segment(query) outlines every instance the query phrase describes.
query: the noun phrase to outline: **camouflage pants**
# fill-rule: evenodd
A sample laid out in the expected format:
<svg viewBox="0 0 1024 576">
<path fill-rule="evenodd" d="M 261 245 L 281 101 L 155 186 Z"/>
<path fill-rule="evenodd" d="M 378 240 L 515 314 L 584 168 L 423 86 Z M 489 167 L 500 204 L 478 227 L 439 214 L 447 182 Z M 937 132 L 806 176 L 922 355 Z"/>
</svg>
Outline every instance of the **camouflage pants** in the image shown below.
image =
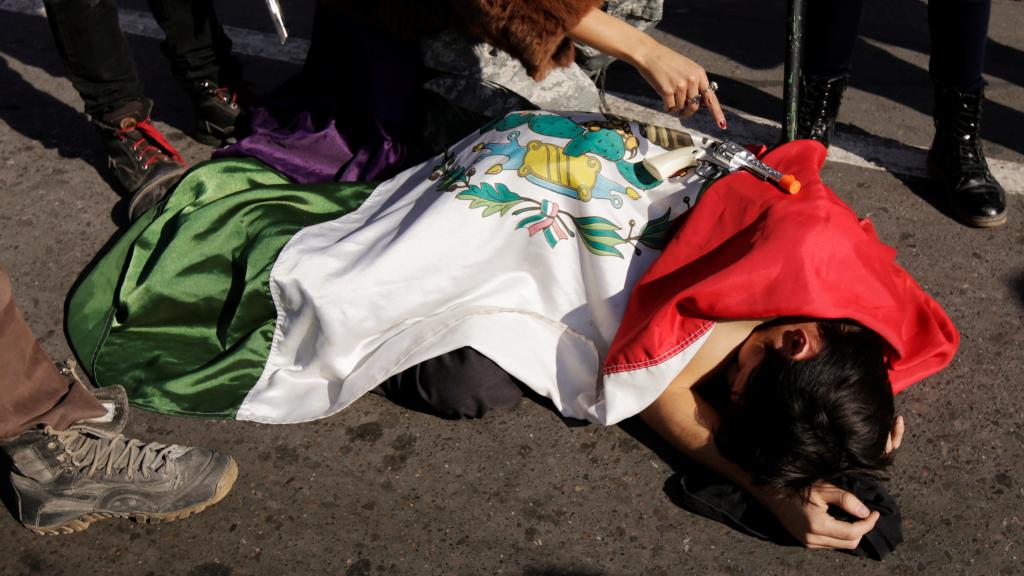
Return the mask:
<svg viewBox="0 0 1024 576">
<path fill-rule="evenodd" d="M 577 45 L 576 63 L 563 68 L 556 68 L 541 82 L 533 80 L 520 62 L 505 52 L 452 30 L 421 39 L 420 48 L 422 63 L 432 74 L 424 87 L 431 101 L 427 103 L 429 111 L 424 134 L 426 140 L 441 150 L 484 122 L 515 110 L 538 109 L 561 111 L 602 111 L 602 97 L 595 82 L 614 59 L 586 46 Z M 608 13 L 624 20 L 641 31 L 659 23 L 662 16 L 663 0 L 608 0 L 602 8 Z"/>
</svg>

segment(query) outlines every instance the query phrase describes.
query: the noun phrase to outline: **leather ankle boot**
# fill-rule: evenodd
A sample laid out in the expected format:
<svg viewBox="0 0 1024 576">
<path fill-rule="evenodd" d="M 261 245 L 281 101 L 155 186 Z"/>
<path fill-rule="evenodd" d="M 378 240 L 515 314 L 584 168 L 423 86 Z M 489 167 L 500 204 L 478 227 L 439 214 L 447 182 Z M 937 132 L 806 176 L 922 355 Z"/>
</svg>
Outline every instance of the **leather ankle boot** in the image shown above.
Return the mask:
<svg viewBox="0 0 1024 576">
<path fill-rule="evenodd" d="M 132 221 L 161 200 L 183 175 L 187 168 L 185 160 L 156 127 L 151 124 L 149 114 L 152 108 L 152 100 L 145 99 L 128 103 L 115 110 L 93 120 L 108 155 L 108 167 L 125 192 L 130 194 L 129 217 Z"/>
<path fill-rule="evenodd" d="M 825 78 L 801 75 L 798 105 L 797 123 L 798 139 L 814 139 L 828 147 L 835 128 L 835 124 L 840 104 L 849 79 L 848 74 L 831 78 Z"/>
<path fill-rule="evenodd" d="M 249 93 L 238 85 L 221 85 L 211 80 L 200 80 L 192 83 L 188 88 L 193 105 L 195 121 L 195 131 L 193 135 L 197 141 L 212 146 L 218 146 L 235 142 L 238 130 L 246 121 L 245 108 Z"/>
<path fill-rule="evenodd" d="M 936 85 L 934 115 L 935 135 L 929 155 L 929 164 L 942 181 L 953 212 L 961 222 L 973 227 L 993 227 L 1003 225 L 1007 220 L 1005 192 L 989 171 L 980 140 L 980 127 L 984 94 L 983 87 L 973 91 L 963 91 L 948 87 Z"/>
</svg>

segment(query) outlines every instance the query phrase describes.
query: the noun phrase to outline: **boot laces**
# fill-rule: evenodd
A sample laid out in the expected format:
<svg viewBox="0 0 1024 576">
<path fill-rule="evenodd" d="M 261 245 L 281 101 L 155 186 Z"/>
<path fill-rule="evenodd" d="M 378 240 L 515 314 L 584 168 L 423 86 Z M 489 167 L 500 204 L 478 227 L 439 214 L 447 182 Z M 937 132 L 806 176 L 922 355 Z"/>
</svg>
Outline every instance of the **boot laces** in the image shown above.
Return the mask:
<svg viewBox="0 0 1024 576">
<path fill-rule="evenodd" d="M 954 119 L 954 133 L 958 143 L 959 151 L 962 157 L 977 162 L 980 156 L 979 143 L 979 128 L 977 120 L 977 116 L 965 107 L 961 107 L 957 112 Z"/>
<path fill-rule="evenodd" d="M 960 92 L 953 90 L 939 90 L 936 95 L 937 117 L 936 125 L 938 137 L 945 142 L 946 154 L 950 161 L 959 166 L 960 172 L 965 175 L 987 173 L 987 166 L 982 149 L 980 138 L 980 127 L 983 97 L 981 93 Z"/>
<path fill-rule="evenodd" d="M 829 110 L 832 106 L 832 101 L 833 97 L 826 84 L 818 85 L 808 83 L 800 87 L 806 91 L 806 98 L 802 99 L 798 104 L 803 116 L 808 118 L 812 118 L 814 122 L 819 122 L 828 116 Z"/>
<path fill-rule="evenodd" d="M 118 137 L 125 141 L 132 140 L 131 149 L 137 160 L 141 161 L 143 168 L 147 169 L 156 162 L 164 160 L 171 160 L 185 166 L 185 161 L 178 151 L 166 140 L 157 128 L 152 125 L 148 118 L 117 130 Z"/>
<path fill-rule="evenodd" d="M 214 91 L 215 96 L 221 100 L 228 103 L 232 105 L 237 105 L 237 94 L 230 89 L 229 87 L 225 86 L 218 86 Z"/>
<path fill-rule="evenodd" d="M 800 86 L 801 91 L 798 106 L 797 117 L 801 120 L 799 130 L 806 136 L 830 136 L 835 118 L 846 86 L 846 80 L 843 76 L 831 79 L 814 81 L 804 78 Z"/>
<path fill-rule="evenodd" d="M 209 80 L 204 80 L 199 83 L 199 87 L 201 91 L 211 94 L 220 101 L 227 103 L 233 107 L 237 106 L 237 92 L 233 91 L 228 85 L 220 86 Z"/>
<path fill-rule="evenodd" d="M 97 471 L 101 471 L 107 477 L 123 476 L 126 480 L 133 480 L 137 474 L 148 480 L 153 474 L 165 474 L 169 472 L 171 462 L 186 452 L 189 448 L 174 444 L 169 445 L 156 442 L 145 443 L 139 440 L 125 437 L 122 433 L 110 438 L 97 437 L 78 430 L 55 431 L 47 426 L 45 433 L 56 438 L 65 446 L 66 454 L 58 455 L 58 460 L 63 460 L 62 456 L 69 455 L 73 464 L 88 477 L 93 477 Z"/>
</svg>

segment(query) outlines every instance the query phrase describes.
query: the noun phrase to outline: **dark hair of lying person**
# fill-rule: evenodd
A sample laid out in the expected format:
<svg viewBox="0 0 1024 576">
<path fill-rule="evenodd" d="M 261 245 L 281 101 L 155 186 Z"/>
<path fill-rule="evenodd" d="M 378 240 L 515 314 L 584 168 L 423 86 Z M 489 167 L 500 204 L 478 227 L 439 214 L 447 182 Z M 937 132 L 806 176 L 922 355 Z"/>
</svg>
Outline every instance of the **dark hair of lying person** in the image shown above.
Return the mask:
<svg viewBox="0 0 1024 576">
<path fill-rule="evenodd" d="M 796 492 L 805 492 L 818 481 L 831 481 L 847 473 L 859 473 L 878 478 L 891 459 L 884 449 L 895 417 L 894 399 L 883 355 L 885 343 L 877 334 L 850 320 L 827 320 L 818 322 L 823 347 L 816 356 L 798 362 L 769 347 L 763 360 L 751 375 L 734 408 L 726 414 L 715 438 L 721 452 L 750 473 L 753 483 Z"/>
</svg>

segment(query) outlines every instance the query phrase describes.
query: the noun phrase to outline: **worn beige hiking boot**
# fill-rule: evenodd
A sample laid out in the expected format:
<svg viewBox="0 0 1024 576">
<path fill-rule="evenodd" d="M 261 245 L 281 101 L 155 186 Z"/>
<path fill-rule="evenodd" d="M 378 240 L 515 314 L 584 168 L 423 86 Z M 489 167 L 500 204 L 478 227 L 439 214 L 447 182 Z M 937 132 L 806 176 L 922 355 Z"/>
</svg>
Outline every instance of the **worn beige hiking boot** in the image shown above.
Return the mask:
<svg viewBox="0 0 1024 576">
<path fill-rule="evenodd" d="M 96 390 L 95 395 L 108 410 L 107 416 L 78 422 L 64 431 L 48 429 L 28 431 L 1 446 L 12 462 L 11 482 L 17 497 L 19 521 L 34 532 L 47 535 L 74 532 L 86 529 L 93 522 L 107 518 L 128 518 L 143 522 L 172 521 L 199 512 L 222 499 L 230 490 L 237 476 L 237 465 L 233 458 L 204 448 L 141 441 L 125 437 L 121 432 L 126 421 L 127 399 L 123 388 L 116 386 Z"/>
</svg>

